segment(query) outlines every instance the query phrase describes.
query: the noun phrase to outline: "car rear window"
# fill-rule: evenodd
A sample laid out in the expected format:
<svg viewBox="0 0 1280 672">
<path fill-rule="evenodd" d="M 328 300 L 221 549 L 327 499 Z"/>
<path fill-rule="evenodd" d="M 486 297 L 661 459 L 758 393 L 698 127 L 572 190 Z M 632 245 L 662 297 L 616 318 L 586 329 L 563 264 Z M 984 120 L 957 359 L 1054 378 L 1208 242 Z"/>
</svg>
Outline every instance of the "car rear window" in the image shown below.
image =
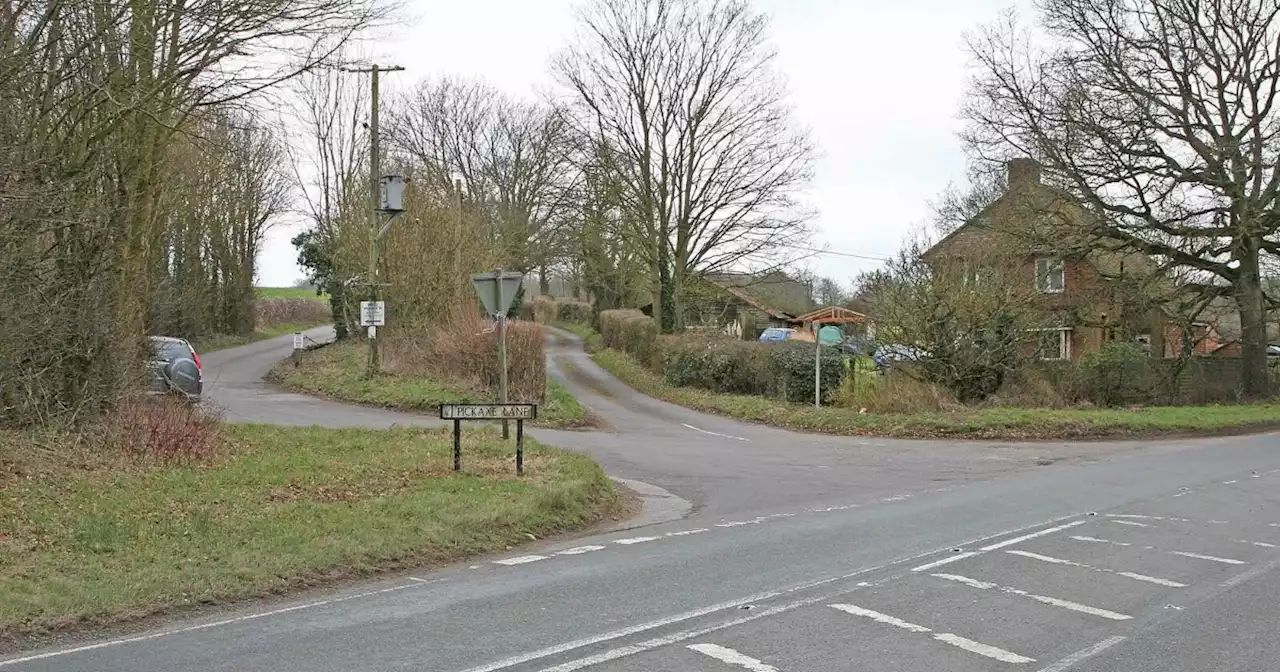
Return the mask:
<svg viewBox="0 0 1280 672">
<path fill-rule="evenodd" d="M 172 361 L 178 359 L 191 358 L 191 350 L 183 343 L 175 341 L 153 341 L 152 347 L 156 359 L 164 361 Z"/>
</svg>

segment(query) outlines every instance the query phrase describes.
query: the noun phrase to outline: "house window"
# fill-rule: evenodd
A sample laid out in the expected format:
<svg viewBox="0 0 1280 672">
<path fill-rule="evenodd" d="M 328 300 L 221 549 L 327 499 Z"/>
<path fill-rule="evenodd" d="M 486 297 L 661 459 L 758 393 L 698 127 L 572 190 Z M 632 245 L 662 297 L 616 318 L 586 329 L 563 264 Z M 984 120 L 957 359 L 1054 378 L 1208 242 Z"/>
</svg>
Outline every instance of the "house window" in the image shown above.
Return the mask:
<svg viewBox="0 0 1280 672">
<path fill-rule="evenodd" d="M 1036 262 L 1036 290 L 1042 293 L 1060 293 L 1064 291 L 1065 285 L 1065 270 L 1063 260 L 1059 258 L 1038 258 Z"/>
<path fill-rule="evenodd" d="M 1033 330 L 1036 334 L 1036 356 L 1043 360 L 1069 360 L 1071 356 L 1071 329 L 1065 327 Z"/>
</svg>

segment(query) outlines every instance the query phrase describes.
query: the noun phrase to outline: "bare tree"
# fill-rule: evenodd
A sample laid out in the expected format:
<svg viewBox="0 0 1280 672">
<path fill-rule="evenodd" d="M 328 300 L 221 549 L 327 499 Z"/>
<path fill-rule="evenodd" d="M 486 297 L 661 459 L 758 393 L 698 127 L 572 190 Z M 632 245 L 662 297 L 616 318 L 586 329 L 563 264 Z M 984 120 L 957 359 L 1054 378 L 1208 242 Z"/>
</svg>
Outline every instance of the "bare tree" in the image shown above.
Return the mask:
<svg viewBox="0 0 1280 672">
<path fill-rule="evenodd" d="M 568 90 L 578 130 L 613 147 L 625 205 L 632 211 L 636 244 L 645 251 L 654 273 L 659 320 L 667 331 L 681 326 L 681 284 L 696 274 L 731 268 L 745 258 L 776 257 L 805 236 L 807 215 L 793 198 L 810 177 L 812 152 L 807 136 L 792 126 L 785 90 L 772 68 L 775 54 L 766 41 L 767 20 L 740 0 L 592 0 L 579 12 L 580 30 L 576 43 L 555 59 L 554 72 Z"/>
<path fill-rule="evenodd" d="M 1048 45 L 1036 47 L 1012 17 L 971 37 L 971 48 L 981 68 L 964 113 L 970 123 L 966 137 L 975 154 L 990 159 L 1017 153 L 1040 158 L 1055 181 L 1094 213 L 1091 235 L 1150 255 L 1168 270 L 1191 269 L 1205 296 L 1232 296 L 1240 313 L 1244 361 L 1243 392 L 1252 397 L 1267 392 L 1265 314 L 1276 303 L 1265 295 L 1260 271 L 1267 256 L 1277 253 L 1280 134 L 1280 5 L 1270 0 L 1040 0 L 1039 10 Z"/>
</svg>

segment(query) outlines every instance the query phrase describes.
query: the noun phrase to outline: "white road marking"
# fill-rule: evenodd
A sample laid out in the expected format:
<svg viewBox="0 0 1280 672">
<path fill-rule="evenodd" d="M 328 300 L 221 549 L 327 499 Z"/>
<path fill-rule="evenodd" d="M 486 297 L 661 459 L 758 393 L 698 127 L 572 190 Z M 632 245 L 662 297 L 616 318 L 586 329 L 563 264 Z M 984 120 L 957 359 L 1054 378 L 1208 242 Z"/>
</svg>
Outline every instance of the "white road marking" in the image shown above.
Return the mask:
<svg viewBox="0 0 1280 672">
<path fill-rule="evenodd" d="M 1234 484 L 1240 482 L 1237 480 L 1227 480 L 1229 481 L 1225 481 L 1221 484 L 1225 485 L 1229 485 Z"/>
<path fill-rule="evenodd" d="M 596 551 L 603 550 L 606 546 L 598 545 L 584 545 L 560 551 L 554 554 L 559 555 L 578 555 Z"/>
<path fill-rule="evenodd" d="M 999 549 L 1051 534 L 1086 523 L 1083 519 L 1072 522 L 1018 537 L 984 547 L 979 550 L 986 552 Z"/>
<path fill-rule="evenodd" d="M 1094 656 L 1126 640 L 1124 636 L 1115 636 L 1103 640 L 1092 646 L 1072 654 L 1057 662 L 1040 670 L 1039 672 L 1063 672 L 1072 666 L 1084 660 Z"/>
<path fill-rule="evenodd" d="M 547 559 L 549 556 L 537 555 L 526 555 L 492 561 L 493 563 L 507 566 L 511 566 L 535 562 Z"/>
<path fill-rule="evenodd" d="M 665 537 L 666 536 L 670 537 L 683 536 L 698 534 L 708 531 L 709 528 L 698 528 L 696 529 L 688 530 L 666 533 Z"/>
<path fill-rule="evenodd" d="M 1238 540 L 1238 543 L 1248 544 L 1265 548 L 1280 548 L 1280 547 L 1275 544 L 1268 543 L 1264 542 L 1253 541 L 1247 540 Z"/>
<path fill-rule="evenodd" d="M 1244 561 L 1207 555 L 1181 551 L 1171 551 L 1171 553 L 1180 556 L 1217 562 L 1225 564 L 1236 565 L 1248 564 Z"/>
<path fill-rule="evenodd" d="M 407 576 L 403 578 L 419 583 L 432 583 L 436 580 L 430 580 L 412 576 Z"/>
<path fill-rule="evenodd" d="M 640 537 L 636 537 L 624 539 L 614 540 L 613 543 L 621 545 L 630 545 L 648 542 L 651 541 L 657 540 L 661 537 L 647 536 Z"/>
<path fill-rule="evenodd" d="M 957 582 L 977 588 L 986 590 L 994 588 L 1006 593 L 1026 597 L 1037 601 L 1066 609 L 1113 620 L 1132 620 L 1130 616 L 1107 610 L 1052 597 L 1038 595 L 1014 588 L 977 580 L 958 575 L 946 574 L 932 574 L 931 576 Z"/>
<path fill-rule="evenodd" d="M 1182 491 L 1171 496 L 1175 498 L 1184 496 L 1195 493 L 1191 490 L 1186 490 L 1188 491 Z"/>
<path fill-rule="evenodd" d="M 736 608 L 743 605 L 778 596 L 780 593 L 764 593 L 745 598 L 723 603 L 622 629 L 549 647 L 469 669 L 464 672 L 494 672 L 542 658 L 567 652 L 576 649 L 628 636 L 717 612 Z M 576 667 L 564 669 L 581 669 Z"/>
<path fill-rule="evenodd" d="M 317 607 L 413 588 L 423 584 L 415 582 L 383 589 L 323 600 L 227 619 L 143 635 L 112 640 L 5 660 L 0 660 L 0 667 L 74 654 L 99 649 L 152 640 L 174 635 L 204 630 Z M 428 581 L 434 583 L 440 580 Z"/>
<path fill-rule="evenodd" d="M 1195 521 L 1191 519 L 1175 517 L 1167 517 L 1146 515 L 1128 514 L 1105 514 L 1105 517 L 1110 518 L 1165 521 L 1186 522 L 1190 523 Z"/>
<path fill-rule="evenodd" d="M 1034 659 L 1023 656 L 992 646 L 984 644 L 950 633 L 933 634 L 934 639 L 983 656 L 1009 663 L 1024 663 L 1035 662 Z M 932 629 L 924 626 L 908 622 L 890 615 L 849 604 L 830 604 L 832 608 L 854 615 L 866 617 L 874 621 L 918 633 L 932 633 Z"/>
<path fill-rule="evenodd" d="M 934 639 L 941 641 L 974 653 L 1006 663 L 1021 664 L 1035 662 L 1035 659 L 1020 655 L 992 646 L 984 644 L 949 633 L 934 634 Z"/>
<path fill-rule="evenodd" d="M 1130 546 L 1133 545 L 1129 543 L 1107 540 L 1094 537 L 1084 536 L 1070 536 L 1070 538 L 1075 540 L 1096 543 L 1102 543 L 1123 546 Z"/>
<path fill-rule="evenodd" d="M 1006 553 L 1050 563 L 1077 567 L 1100 573 L 1112 574 L 1136 580 L 1168 587 L 1183 588 L 1188 586 L 1185 584 L 1165 579 L 1131 572 L 1124 572 L 1102 567 L 1098 567 L 1083 563 L 1010 548 Z"/>
<path fill-rule="evenodd" d="M 1220 584 L 1221 587 L 1230 588 L 1272 571 L 1280 566 L 1280 560 L 1274 560 L 1264 565 L 1255 566 L 1249 570 L 1227 580 Z"/>
<path fill-rule="evenodd" d="M 1109 522 L 1119 524 L 1147 528 L 1152 526 L 1148 524 L 1130 520 L 1118 519 L 1114 519 Z"/>
<path fill-rule="evenodd" d="M 687 647 L 692 650 L 716 659 L 727 664 L 743 668 L 753 672 L 779 672 L 778 668 L 764 663 L 759 660 L 745 655 L 735 650 L 713 644 L 694 644 Z"/>
<path fill-rule="evenodd" d="M 971 551 L 952 555 L 943 559 L 913 568 L 911 572 L 920 572 L 925 571 L 980 554 L 976 551 Z"/>
<path fill-rule="evenodd" d="M 883 624 L 890 625 L 913 632 L 922 633 L 928 633 L 932 631 L 930 628 L 905 621 L 890 615 L 849 604 L 831 604 L 830 607 L 853 615 L 862 616 Z"/>
<path fill-rule="evenodd" d="M 749 439 L 719 433 L 701 429 L 692 425 L 684 423 L 680 423 L 685 427 L 694 431 L 706 434 L 735 440 L 745 442 L 749 442 Z"/>
<path fill-rule="evenodd" d="M 1280 524 L 1272 523 L 1269 524 L 1269 526 L 1274 527 L 1280 528 Z"/>
</svg>

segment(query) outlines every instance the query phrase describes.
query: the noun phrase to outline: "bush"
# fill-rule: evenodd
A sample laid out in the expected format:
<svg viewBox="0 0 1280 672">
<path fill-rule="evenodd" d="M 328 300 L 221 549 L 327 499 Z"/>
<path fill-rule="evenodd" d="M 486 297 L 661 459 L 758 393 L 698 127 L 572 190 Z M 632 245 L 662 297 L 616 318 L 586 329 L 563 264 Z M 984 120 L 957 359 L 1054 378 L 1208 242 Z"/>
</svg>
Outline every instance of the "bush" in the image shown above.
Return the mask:
<svg viewBox="0 0 1280 672">
<path fill-rule="evenodd" d="M 602 342 L 604 347 L 624 351 L 646 366 L 656 368 L 654 360 L 654 347 L 658 332 L 656 321 L 637 310 L 622 309 L 603 311 L 600 316 Z"/>
<path fill-rule="evenodd" d="M 814 387 L 815 345 L 810 343 L 787 341 L 770 346 L 772 350 L 769 362 L 770 375 L 775 385 L 775 394 L 790 402 L 814 403 Z M 824 402 L 830 400 L 840 389 L 846 372 L 843 355 L 835 348 L 824 346 L 821 350 L 819 373 Z"/>
<path fill-rule="evenodd" d="M 532 320 L 542 324 L 551 324 L 556 318 L 557 309 L 555 300 L 548 296 L 542 295 L 533 298 L 530 302 L 524 304 L 530 307 L 526 314 L 531 310 L 532 316 Z M 530 318 L 522 315 L 522 319 L 528 319 Z"/>
<path fill-rule="evenodd" d="M 137 458 L 155 459 L 167 462 L 205 461 L 213 457 L 222 441 L 221 429 L 216 417 L 203 412 L 195 405 L 183 399 L 169 396 L 155 397 L 143 396 L 123 399 L 109 417 L 106 430 L 107 443 L 126 455 Z"/>
<path fill-rule="evenodd" d="M 593 318 L 593 311 L 591 303 L 569 299 L 560 299 L 555 302 L 555 321 L 586 325 L 591 323 Z"/>
<path fill-rule="evenodd" d="M 909 413 L 951 411 L 963 408 L 946 388 L 926 382 L 896 367 L 883 376 L 874 370 L 860 369 L 855 375 L 851 374 L 846 376 L 837 392 L 829 399 L 833 405 L 856 410 L 864 409 L 874 413 Z"/>
<path fill-rule="evenodd" d="M 763 395 L 770 393 L 772 377 L 769 366 L 770 348 L 768 344 L 685 333 L 677 336 L 662 336 L 657 342 L 663 377 L 672 385 L 699 388 L 722 393 Z"/>
<path fill-rule="evenodd" d="M 1139 344 L 1113 341 L 1105 343 L 1099 350 L 1085 354 L 1077 368 L 1074 387 L 1076 394 L 1100 406 L 1117 406 L 1128 403 L 1144 403 L 1151 398 L 1153 391 L 1151 383 L 1150 356 Z"/>
<path fill-rule="evenodd" d="M 624 350 L 621 343 L 622 323 L 625 319 L 633 317 L 645 317 L 641 311 L 632 309 L 603 310 L 600 314 L 600 331 L 603 347 Z"/>
</svg>

